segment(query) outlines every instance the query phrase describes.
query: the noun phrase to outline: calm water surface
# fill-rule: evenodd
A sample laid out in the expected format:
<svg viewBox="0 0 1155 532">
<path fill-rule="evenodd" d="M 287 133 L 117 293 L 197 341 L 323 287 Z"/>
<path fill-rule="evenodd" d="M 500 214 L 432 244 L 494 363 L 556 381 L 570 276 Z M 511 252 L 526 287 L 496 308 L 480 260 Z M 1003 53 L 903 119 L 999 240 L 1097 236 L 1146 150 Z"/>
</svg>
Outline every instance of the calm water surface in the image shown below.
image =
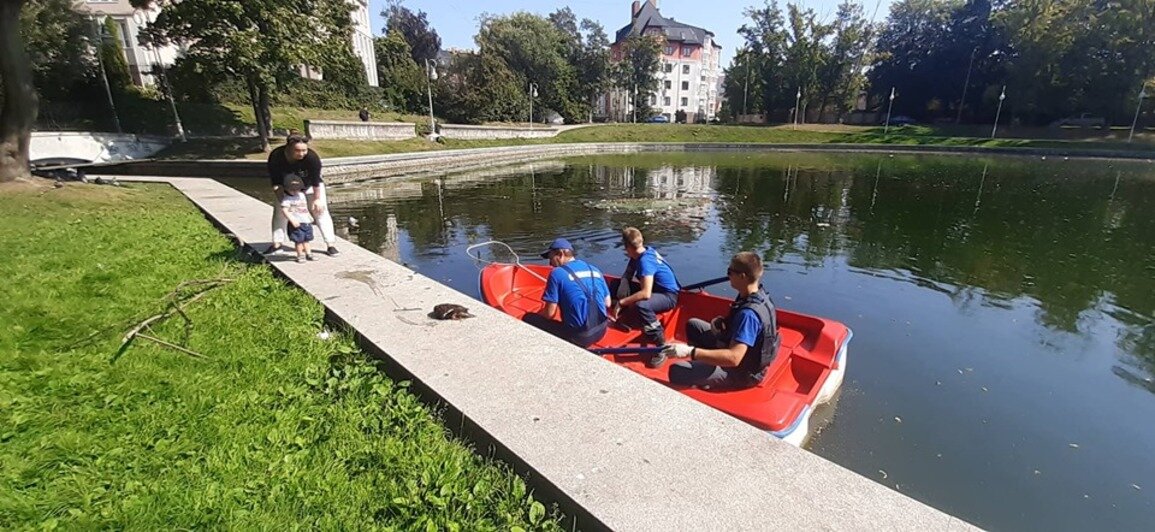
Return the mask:
<svg viewBox="0 0 1155 532">
<path fill-rule="evenodd" d="M 401 180 L 333 188 L 332 205 L 341 235 L 476 298 L 478 267 L 464 254 L 467 245 L 491 239 L 505 241 L 529 258 L 556 235 L 568 236 L 581 256 L 615 273 L 626 264 L 615 232 L 634 224 L 671 260 L 684 283 L 723 276 L 729 256 L 740 250 L 760 250 L 768 265 L 766 284 L 780 306 L 842 321 L 855 330 L 845 384 L 831 422 L 809 443 L 809 450 L 901 492 L 986 528 L 1047 530 L 1150 529 L 1155 518 L 1155 166 L 1149 163 L 1087 162 L 1029 158 L 920 157 L 796 154 L 650 154 L 572 159 L 419 180 Z M 657 200 L 650 210 L 639 210 L 634 199 Z M 236 186 L 264 194 L 264 187 L 253 182 Z M 359 219 L 359 228 L 349 229 L 349 216 Z"/>
</svg>

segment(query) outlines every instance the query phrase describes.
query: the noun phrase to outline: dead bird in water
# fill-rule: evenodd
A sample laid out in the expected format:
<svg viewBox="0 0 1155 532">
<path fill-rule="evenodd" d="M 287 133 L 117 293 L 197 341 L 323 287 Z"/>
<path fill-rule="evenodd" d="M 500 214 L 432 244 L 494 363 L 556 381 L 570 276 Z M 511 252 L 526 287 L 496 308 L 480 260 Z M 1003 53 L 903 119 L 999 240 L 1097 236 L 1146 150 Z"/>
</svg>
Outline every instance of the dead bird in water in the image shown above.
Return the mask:
<svg viewBox="0 0 1155 532">
<path fill-rule="evenodd" d="M 474 317 L 467 308 L 456 304 L 443 303 L 435 306 L 429 317 L 440 320 L 457 320 Z"/>
</svg>

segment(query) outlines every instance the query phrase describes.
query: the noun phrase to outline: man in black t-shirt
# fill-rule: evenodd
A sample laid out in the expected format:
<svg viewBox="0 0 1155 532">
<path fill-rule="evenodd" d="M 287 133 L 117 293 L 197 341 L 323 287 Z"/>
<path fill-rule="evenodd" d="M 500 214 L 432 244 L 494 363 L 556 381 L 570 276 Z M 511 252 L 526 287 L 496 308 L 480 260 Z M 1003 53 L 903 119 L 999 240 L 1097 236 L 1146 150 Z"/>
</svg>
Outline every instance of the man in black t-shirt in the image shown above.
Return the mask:
<svg viewBox="0 0 1155 532">
<path fill-rule="evenodd" d="M 279 205 L 284 196 L 283 187 L 287 179 L 293 177 L 300 179 L 306 188 L 310 211 L 327 246 L 327 253 L 335 257 L 338 253 L 332 219 L 327 207 L 325 188 L 322 178 L 322 161 L 315 151 L 309 148 L 307 140 L 299 135 L 289 135 L 285 145 L 273 150 L 268 157 L 267 169 L 275 198 L 275 205 Z M 272 221 L 272 245 L 264 252 L 268 254 L 276 252 L 286 240 L 286 231 L 288 222 L 279 208 L 275 208 Z"/>
</svg>

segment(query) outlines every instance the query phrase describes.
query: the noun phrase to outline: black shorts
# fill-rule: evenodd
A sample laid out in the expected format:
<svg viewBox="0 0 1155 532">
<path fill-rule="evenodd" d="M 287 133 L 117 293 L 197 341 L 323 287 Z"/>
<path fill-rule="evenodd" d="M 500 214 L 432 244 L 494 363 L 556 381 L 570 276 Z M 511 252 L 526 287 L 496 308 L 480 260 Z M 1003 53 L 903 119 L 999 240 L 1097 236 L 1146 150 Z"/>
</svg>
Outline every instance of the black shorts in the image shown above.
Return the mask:
<svg viewBox="0 0 1155 532">
<path fill-rule="evenodd" d="M 313 240 L 313 229 L 312 224 L 300 224 L 299 227 L 294 227 L 290 224 L 288 231 L 288 239 L 296 244 L 307 243 Z"/>
</svg>

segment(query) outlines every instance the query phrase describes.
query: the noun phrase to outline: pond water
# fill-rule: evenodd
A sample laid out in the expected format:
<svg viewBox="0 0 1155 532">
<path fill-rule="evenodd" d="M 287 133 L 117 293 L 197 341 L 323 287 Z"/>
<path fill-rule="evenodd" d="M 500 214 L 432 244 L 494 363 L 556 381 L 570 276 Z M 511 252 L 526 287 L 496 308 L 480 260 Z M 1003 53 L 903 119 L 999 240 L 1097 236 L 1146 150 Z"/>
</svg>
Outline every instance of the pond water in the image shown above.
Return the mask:
<svg viewBox="0 0 1155 532">
<path fill-rule="evenodd" d="M 684 283 L 724 276 L 729 256 L 740 250 L 758 250 L 767 262 L 766 285 L 779 306 L 844 322 L 855 331 L 843 391 L 829 423 L 811 440 L 808 449 L 869 478 L 978 525 L 993 529 L 1149 529 L 1155 520 L 1155 212 L 1155 164 L 1028 158 L 757 153 L 753 154 L 650 154 L 566 159 L 434 178 L 359 184 L 332 188 L 332 207 L 342 236 L 477 298 L 478 266 L 464 253 L 467 245 L 491 239 L 507 242 L 525 258 L 534 256 L 555 236 L 567 236 L 582 257 L 615 274 L 625 267 L 616 232 L 628 224 L 643 228 L 648 242 L 669 258 Z M 233 185 L 265 196 L 264 187 L 253 181 Z M 721 284 L 713 292 L 733 295 Z"/>
</svg>

